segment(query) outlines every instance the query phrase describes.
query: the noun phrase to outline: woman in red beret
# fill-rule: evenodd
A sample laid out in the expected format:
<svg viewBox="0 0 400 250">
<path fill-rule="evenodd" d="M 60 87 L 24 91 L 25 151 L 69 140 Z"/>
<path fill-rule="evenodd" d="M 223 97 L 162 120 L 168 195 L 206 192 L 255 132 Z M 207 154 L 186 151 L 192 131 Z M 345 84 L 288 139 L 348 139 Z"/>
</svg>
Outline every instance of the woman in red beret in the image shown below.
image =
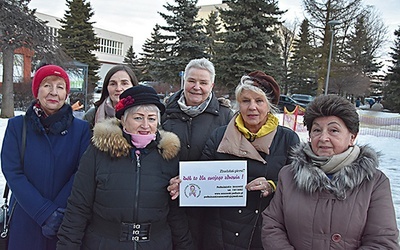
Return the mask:
<svg viewBox="0 0 400 250">
<path fill-rule="evenodd" d="M 9 249 L 21 250 L 25 249 L 34 250 L 55 249 L 57 240 L 56 234 L 63 218 L 64 211 L 72 186 L 72 182 L 80 160 L 90 141 L 90 130 L 87 122 L 74 118 L 71 106 L 65 103 L 70 89 L 70 82 L 67 74 L 61 67 L 54 65 L 45 65 L 37 70 L 32 82 L 32 90 L 35 100 L 26 112 L 25 116 L 19 116 L 9 119 L 3 142 L 1 155 L 2 171 L 12 192 L 10 203 L 10 207 L 13 211 L 11 217 L 9 232 Z M 23 123 L 26 127 L 26 139 L 23 140 Z M 21 159 L 21 148 L 25 142 L 26 147 Z"/>
<path fill-rule="evenodd" d="M 288 155 L 291 148 L 300 142 L 296 133 L 288 128 L 279 125 L 278 119 L 274 114 L 277 109 L 275 105 L 279 102 L 280 87 L 273 78 L 260 71 L 255 71 L 243 77 L 236 88 L 235 94 L 239 112 L 233 117 L 228 125 L 220 127 L 214 131 L 204 147 L 201 160 L 247 160 L 247 201 L 245 207 L 224 207 L 210 208 L 204 221 L 206 230 L 202 232 L 205 236 L 204 249 L 262 249 L 261 237 L 261 212 L 269 205 L 276 187 L 279 170 L 290 161 Z M 175 186 L 171 184 L 170 189 Z"/>
</svg>

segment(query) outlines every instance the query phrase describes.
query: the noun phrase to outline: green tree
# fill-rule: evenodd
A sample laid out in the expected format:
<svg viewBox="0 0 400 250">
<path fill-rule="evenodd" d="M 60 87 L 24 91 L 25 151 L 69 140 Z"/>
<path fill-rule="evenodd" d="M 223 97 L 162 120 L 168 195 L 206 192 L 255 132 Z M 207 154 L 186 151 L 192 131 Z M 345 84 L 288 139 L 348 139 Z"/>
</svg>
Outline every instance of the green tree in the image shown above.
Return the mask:
<svg viewBox="0 0 400 250">
<path fill-rule="evenodd" d="M 129 67 L 132 69 L 139 81 L 142 81 L 142 71 L 141 66 L 139 60 L 136 55 L 133 49 L 133 46 L 130 46 L 124 58 L 123 63 L 124 63 Z"/>
<path fill-rule="evenodd" d="M 3 76 L 1 117 L 14 117 L 14 85 L 13 76 L 14 54 L 14 50 L 18 48 L 24 47 L 32 50 L 36 53 L 35 58 L 51 63 L 57 64 L 61 66 L 70 60 L 63 52 L 60 48 L 56 40 L 50 39 L 51 35 L 44 22 L 35 17 L 35 10 L 30 10 L 28 7 L 29 0 L 12 1 L 0 0 L 0 51 L 2 52 Z"/>
<path fill-rule="evenodd" d="M 276 76 L 281 76 L 282 61 L 280 47 L 280 39 L 276 30 L 282 25 L 279 19 L 283 12 L 279 10 L 276 1 L 270 0 L 251 0 L 245 1 L 235 0 L 225 1 L 229 7 L 225 9 L 219 9 L 225 32 L 222 35 L 223 46 L 217 53 L 216 61 L 217 79 L 223 84 L 234 88 L 242 75 L 254 70 L 261 70 L 275 77 L 278 83 L 280 79 Z"/>
<path fill-rule="evenodd" d="M 355 26 L 354 33 L 350 34 L 348 43 L 349 47 L 347 51 L 348 59 L 354 69 L 365 75 L 369 75 L 373 73 L 373 72 L 377 72 L 379 68 L 377 63 L 373 61 L 374 58 L 371 52 L 370 40 L 367 34 L 366 25 L 364 16 L 357 17 L 357 22 Z"/>
<path fill-rule="evenodd" d="M 98 47 L 99 40 L 95 35 L 93 24 L 90 19 L 94 14 L 89 1 L 87 4 L 85 0 L 66 0 L 66 4 L 68 8 L 65 12 L 63 19 L 58 20 L 61 24 L 61 28 L 58 32 L 59 36 L 59 40 L 62 46 L 68 55 L 75 60 L 88 65 L 88 78 L 89 86 L 93 86 L 99 79 L 97 72 L 100 66 L 100 64 L 95 56 L 94 52 Z"/>
<path fill-rule="evenodd" d="M 371 6 L 361 8 L 360 13 L 351 23 L 342 42 L 340 49 L 336 50 L 337 58 L 334 62 L 332 70 L 332 81 L 330 85 L 330 89 L 337 93 L 356 96 L 363 96 L 367 95 L 371 86 L 370 78 L 374 77 L 382 66 L 378 59 L 379 55 L 378 50 L 386 39 L 387 29 L 383 23 L 381 17 L 379 17 Z"/>
<path fill-rule="evenodd" d="M 164 78 L 168 83 L 173 84 L 179 83 L 179 71 L 183 71 L 186 65 L 191 59 L 196 58 L 209 57 L 206 52 L 207 38 L 203 30 L 202 20 L 198 20 L 196 19 L 199 9 L 196 5 L 198 0 L 173 0 L 177 4 L 175 5 L 168 3 L 162 6 L 171 14 L 167 14 L 159 12 L 162 18 L 166 21 L 167 25 L 159 27 L 164 31 L 163 38 L 166 42 L 168 54 L 167 58 L 163 61 L 164 69 L 169 71 L 164 73 Z"/>
<path fill-rule="evenodd" d="M 214 11 L 211 11 L 208 17 L 205 21 L 205 27 L 207 38 L 207 47 L 206 49 L 207 53 L 212 57 L 210 59 L 216 55 L 216 52 L 221 45 L 220 39 L 221 35 L 220 36 L 221 29 L 221 25 L 218 19 L 218 12 Z"/>
<path fill-rule="evenodd" d="M 141 54 L 140 63 L 143 67 L 143 80 L 164 82 L 168 81 L 169 77 L 164 76 L 169 73 L 169 71 L 164 69 L 163 61 L 165 61 L 169 54 L 167 50 L 167 46 L 165 38 L 161 34 L 160 29 L 160 25 L 156 24 L 151 34 L 151 38 L 146 40 L 142 48 L 143 52 Z"/>
<path fill-rule="evenodd" d="M 392 66 L 389 67 L 389 72 L 387 75 L 387 79 L 388 83 L 385 91 L 384 104 L 393 111 L 400 112 L 400 98 L 397 96 L 400 92 L 400 26 L 394 33 L 396 37 L 394 43 L 394 47 L 390 48 L 393 50 L 390 54 L 391 58 Z"/>
<path fill-rule="evenodd" d="M 317 69 L 316 60 L 317 59 L 313 42 L 313 35 L 310 31 L 309 23 L 307 19 L 304 19 L 300 27 L 298 38 L 294 42 L 294 47 L 292 52 L 292 56 L 290 62 L 290 66 L 291 72 L 289 76 L 291 84 L 291 93 L 299 93 L 315 95 L 316 89 L 316 73 Z"/>
</svg>

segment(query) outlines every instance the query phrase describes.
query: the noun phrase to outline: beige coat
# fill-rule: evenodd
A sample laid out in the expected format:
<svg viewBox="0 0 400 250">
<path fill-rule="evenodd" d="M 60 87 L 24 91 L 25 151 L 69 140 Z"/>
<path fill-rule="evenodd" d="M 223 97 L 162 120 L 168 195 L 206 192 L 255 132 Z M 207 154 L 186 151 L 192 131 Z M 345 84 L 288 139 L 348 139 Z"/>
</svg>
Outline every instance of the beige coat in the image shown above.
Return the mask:
<svg viewBox="0 0 400 250">
<path fill-rule="evenodd" d="M 309 163 L 303 151 L 304 143 L 295 150 L 292 164 L 284 167 L 280 172 L 278 182 L 278 188 L 270 205 L 263 213 L 262 241 L 264 249 L 269 250 L 289 249 L 304 250 L 355 249 L 400 249 L 397 242 L 399 233 L 397 228 L 389 181 L 385 174 L 378 169 L 378 156 L 370 147 L 360 147 L 361 151 L 359 157 L 350 165 L 346 166 L 338 172 L 330 179 L 318 168 Z"/>
</svg>

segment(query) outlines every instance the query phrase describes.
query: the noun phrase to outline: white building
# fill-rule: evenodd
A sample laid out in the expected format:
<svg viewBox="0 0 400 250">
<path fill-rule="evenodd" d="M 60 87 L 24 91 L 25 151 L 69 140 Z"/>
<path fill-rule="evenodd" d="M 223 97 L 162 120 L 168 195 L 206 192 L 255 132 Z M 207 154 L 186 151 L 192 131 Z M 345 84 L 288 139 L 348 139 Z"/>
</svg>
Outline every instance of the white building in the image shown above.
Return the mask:
<svg viewBox="0 0 400 250">
<path fill-rule="evenodd" d="M 100 62 L 101 66 L 98 72 L 98 76 L 103 79 L 110 68 L 115 65 L 122 63 L 129 47 L 133 45 L 133 37 L 111 31 L 105 30 L 100 28 L 94 27 L 94 31 L 96 35 L 99 39 L 99 48 L 96 52 L 95 50 L 94 53 Z M 36 16 L 43 21 L 47 21 L 46 25 L 50 28 L 51 32 L 55 36 L 59 35 L 57 31 L 61 28 L 61 24 L 56 20 L 60 18 L 45 14 L 36 12 Z"/>
</svg>

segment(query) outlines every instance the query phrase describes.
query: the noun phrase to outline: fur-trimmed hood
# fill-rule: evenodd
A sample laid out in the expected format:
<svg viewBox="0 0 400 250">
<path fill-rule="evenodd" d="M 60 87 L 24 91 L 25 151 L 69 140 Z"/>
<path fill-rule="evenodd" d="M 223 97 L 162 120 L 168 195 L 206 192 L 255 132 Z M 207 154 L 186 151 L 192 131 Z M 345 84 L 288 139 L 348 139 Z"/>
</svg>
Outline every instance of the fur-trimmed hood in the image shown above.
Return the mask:
<svg viewBox="0 0 400 250">
<path fill-rule="evenodd" d="M 96 124 L 94 127 L 93 132 L 92 142 L 95 147 L 104 152 L 108 152 L 112 157 L 118 157 L 129 156 L 131 151 L 133 147 L 130 141 L 125 138 L 120 121 L 115 118 L 112 118 Z M 174 133 L 161 130 L 159 130 L 157 134 L 157 149 L 164 159 L 169 160 L 177 156 L 179 152 L 180 148 L 180 141 L 178 137 Z"/>
<path fill-rule="evenodd" d="M 291 156 L 292 161 L 291 165 L 295 174 L 295 181 L 298 188 L 311 194 L 317 191 L 328 191 L 333 194 L 339 199 L 345 199 L 347 191 L 352 190 L 358 186 L 364 181 L 371 180 L 377 169 L 379 164 L 378 157 L 379 157 L 378 153 L 369 146 L 360 146 L 360 153 L 357 159 L 351 164 L 342 168 L 329 179 L 327 175 L 318 167 L 312 165 L 308 157 L 304 152 L 305 143 L 301 143 L 293 149 Z"/>
</svg>

